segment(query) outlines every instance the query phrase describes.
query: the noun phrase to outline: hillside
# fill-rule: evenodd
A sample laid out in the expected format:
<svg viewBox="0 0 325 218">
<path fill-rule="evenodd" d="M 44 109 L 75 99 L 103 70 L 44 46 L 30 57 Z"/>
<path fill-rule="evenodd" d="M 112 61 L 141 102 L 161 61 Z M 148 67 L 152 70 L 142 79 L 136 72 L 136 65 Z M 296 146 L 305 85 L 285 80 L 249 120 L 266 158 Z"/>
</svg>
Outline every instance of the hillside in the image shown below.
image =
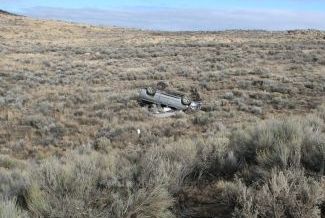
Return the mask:
<svg viewBox="0 0 325 218">
<path fill-rule="evenodd" d="M 0 14 L 6 15 L 17 16 L 17 15 L 4 10 L 1 10 L 0 8 Z"/>
<path fill-rule="evenodd" d="M 0 202 L 0 215 L 8 212 L 33 217 L 232 217 L 319 217 L 325 214 L 324 166 L 325 162 L 325 105 L 325 60 L 325 32 L 307 31 L 270 32 L 262 31 L 188 32 L 155 32 L 118 28 L 108 28 L 53 21 L 43 21 L 0 13 L 0 198 L 7 199 Z M 173 89 L 188 93 L 195 88 L 200 93 L 204 104 L 202 111 L 163 119 L 155 118 L 137 103 L 137 92 L 140 87 L 154 84 L 163 80 Z"/>
</svg>

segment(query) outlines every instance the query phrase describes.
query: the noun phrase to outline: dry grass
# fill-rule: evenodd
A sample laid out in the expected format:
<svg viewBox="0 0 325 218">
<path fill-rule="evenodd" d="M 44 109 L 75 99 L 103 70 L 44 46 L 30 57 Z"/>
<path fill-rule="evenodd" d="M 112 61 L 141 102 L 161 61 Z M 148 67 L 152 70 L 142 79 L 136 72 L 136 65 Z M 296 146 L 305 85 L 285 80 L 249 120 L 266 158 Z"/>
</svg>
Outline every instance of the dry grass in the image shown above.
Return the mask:
<svg viewBox="0 0 325 218">
<path fill-rule="evenodd" d="M 255 217 L 320 217 L 325 215 L 324 182 L 325 152 L 325 83 L 325 33 L 316 31 L 277 32 L 247 31 L 167 33 L 88 26 L 49 21 L 39 21 L 0 13 L 0 217 Z M 196 88 L 204 102 L 203 110 L 197 113 L 162 119 L 155 118 L 137 104 L 136 97 L 138 88 L 165 80 L 171 88 L 189 93 Z"/>
<path fill-rule="evenodd" d="M 321 110 L 304 118 L 293 117 L 283 120 L 268 120 L 258 126 L 233 131 L 225 130 L 205 138 L 198 136 L 192 140 L 188 139 L 178 143 L 161 139 L 158 146 L 143 147 L 139 145 L 131 145 L 124 148 L 116 148 L 112 143 L 107 143 L 105 149 L 95 150 L 92 145 L 66 152 L 65 156 L 48 158 L 36 164 L 31 162 L 20 171 L 12 169 L 1 174 L 3 197 L 11 202 L 17 199 L 17 212 L 22 211 L 32 217 L 198 217 L 321 217 L 325 200 L 324 165 L 325 155 L 324 150 L 325 122 L 317 114 L 321 114 Z M 8 206 L 8 214 L 14 209 Z"/>
</svg>

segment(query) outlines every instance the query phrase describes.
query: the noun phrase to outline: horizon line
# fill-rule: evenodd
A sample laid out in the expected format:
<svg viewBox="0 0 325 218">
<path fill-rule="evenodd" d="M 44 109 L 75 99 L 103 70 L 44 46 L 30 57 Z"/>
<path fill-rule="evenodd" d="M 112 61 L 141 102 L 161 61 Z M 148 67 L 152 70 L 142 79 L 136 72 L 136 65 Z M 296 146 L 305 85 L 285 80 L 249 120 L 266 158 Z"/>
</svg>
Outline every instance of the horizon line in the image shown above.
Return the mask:
<svg viewBox="0 0 325 218">
<path fill-rule="evenodd" d="M 8 10 L 1 10 L 13 15 L 17 15 L 42 20 L 57 21 L 83 25 L 89 25 L 101 27 L 122 28 L 144 31 L 163 32 L 212 32 L 235 31 L 255 31 L 278 32 L 282 32 L 292 30 L 299 30 L 304 31 L 308 30 L 321 31 L 321 32 L 325 31 L 325 25 L 317 27 L 313 26 L 304 26 L 298 23 L 297 26 L 292 26 L 288 25 L 288 28 L 283 27 L 273 27 L 271 26 L 263 28 L 257 26 L 263 26 L 263 24 L 255 24 L 257 27 L 245 27 L 246 24 L 241 23 L 236 27 L 230 27 L 226 25 L 217 27 L 218 22 L 203 19 L 205 18 L 199 11 L 193 10 L 184 10 L 188 12 L 193 11 L 194 16 L 201 18 L 202 25 L 200 25 L 198 21 L 191 23 L 191 19 L 187 20 L 182 17 L 183 16 L 189 18 L 188 15 L 177 15 L 169 19 L 174 19 L 179 22 L 178 26 L 172 26 L 172 24 L 160 25 L 141 20 L 141 16 L 145 15 L 147 11 L 143 9 L 139 11 L 126 10 L 87 8 L 75 9 L 71 9 L 55 7 L 34 7 L 32 8 L 23 9 L 25 12 L 12 11 Z M 255 20 L 251 14 L 255 15 L 256 17 L 264 15 L 262 10 L 228 10 L 228 13 L 223 10 L 207 10 L 203 12 L 209 13 L 215 16 L 215 18 L 232 15 L 232 18 L 240 19 L 240 15 L 237 14 L 243 12 L 246 18 Z M 135 15 L 144 23 L 134 25 L 126 19 L 117 20 L 126 15 L 130 17 Z M 274 16 L 274 13 L 281 13 L 287 16 L 295 16 L 295 13 L 281 10 L 267 10 L 268 16 Z M 165 7 L 160 10 L 161 14 L 157 15 L 163 17 L 171 13 L 177 14 L 175 13 L 179 10 Z M 103 16 L 103 13 L 108 13 L 107 15 L 111 15 L 108 12 L 115 13 L 116 16 Z M 325 20 L 325 14 L 321 13 L 318 13 L 313 16 L 322 16 Z M 84 14 L 91 15 L 90 17 L 83 17 Z M 76 12 L 76 14 L 67 13 L 68 11 L 72 12 Z M 157 19 L 157 17 L 151 15 L 153 19 Z"/>
</svg>

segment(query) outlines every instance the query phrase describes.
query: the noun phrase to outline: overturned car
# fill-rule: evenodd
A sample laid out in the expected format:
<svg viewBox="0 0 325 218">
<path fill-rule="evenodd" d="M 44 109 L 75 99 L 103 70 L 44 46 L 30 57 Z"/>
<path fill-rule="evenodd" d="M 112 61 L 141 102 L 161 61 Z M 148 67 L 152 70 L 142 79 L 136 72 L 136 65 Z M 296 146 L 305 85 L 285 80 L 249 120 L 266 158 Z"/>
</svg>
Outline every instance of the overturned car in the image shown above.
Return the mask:
<svg viewBox="0 0 325 218">
<path fill-rule="evenodd" d="M 193 111 L 200 110 L 202 104 L 201 101 L 195 101 L 191 100 L 191 98 L 182 93 L 177 92 L 168 90 L 160 90 L 152 87 L 148 87 L 146 88 L 142 88 L 139 93 L 139 99 L 141 103 L 141 104 L 154 105 L 155 105 L 161 108 L 169 108 L 174 111 Z M 163 110 L 164 112 L 167 110 Z"/>
</svg>

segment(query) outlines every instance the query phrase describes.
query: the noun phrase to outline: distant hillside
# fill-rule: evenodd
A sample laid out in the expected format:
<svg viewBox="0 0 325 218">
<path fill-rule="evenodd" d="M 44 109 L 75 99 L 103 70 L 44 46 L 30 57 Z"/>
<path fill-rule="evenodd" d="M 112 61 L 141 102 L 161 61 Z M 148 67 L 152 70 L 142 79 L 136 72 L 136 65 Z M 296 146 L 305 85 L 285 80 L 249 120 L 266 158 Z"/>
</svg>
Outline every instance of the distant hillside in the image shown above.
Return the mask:
<svg viewBox="0 0 325 218">
<path fill-rule="evenodd" d="M 0 14 L 10 15 L 17 16 L 19 16 L 13 13 L 8 12 L 4 10 L 1 10 L 0 8 Z"/>
</svg>

